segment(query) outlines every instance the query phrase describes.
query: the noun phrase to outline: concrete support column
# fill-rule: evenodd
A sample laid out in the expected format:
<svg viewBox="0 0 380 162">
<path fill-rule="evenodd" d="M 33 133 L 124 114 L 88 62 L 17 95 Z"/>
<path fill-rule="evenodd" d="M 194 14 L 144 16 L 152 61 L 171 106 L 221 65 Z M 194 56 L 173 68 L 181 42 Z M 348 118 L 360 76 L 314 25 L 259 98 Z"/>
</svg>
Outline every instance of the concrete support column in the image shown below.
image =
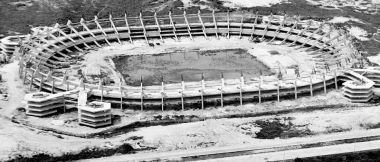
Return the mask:
<svg viewBox="0 0 380 162">
<path fill-rule="evenodd" d="M 23 74 L 23 79 L 22 77 L 23 83 L 24 85 L 26 80 L 27 74 L 28 74 L 26 70 L 25 70 Z"/>
<path fill-rule="evenodd" d="M 316 47 L 317 43 L 318 43 L 324 38 L 331 34 L 332 30 L 332 28 L 330 25 L 329 30 L 329 31 L 315 41 L 317 42 L 315 43 L 310 47 L 307 49 L 311 49 L 315 47 Z"/>
<path fill-rule="evenodd" d="M 141 109 L 142 112 L 144 107 L 143 101 L 144 97 L 144 93 L 143 89 L 144 91 L 143 87 L 143 83 L 141 78 L 140 88 L 141 100 L 139 101 L 141 101 L 140 105 Z"/>
<path fill-rule="evenodd" d="M 60 58 L 56 56 L 55 57 L 55 53 L 56 51 L 53 50 L 48 48 L 44 45 L 40 44 L 39 43 L 32 40 L 30 41 L 33 45 L 33 47 L 38 47 L 33 51 L 38 51 L 37 53 L 43 54 L 44 60 L 47 60 L 47 58 L 52 57 L 60 61 L 62 61 L 62 62 L 58 62 L 50 60 L 50 61 L 55 63 L 58 64 L 63 64 L 63 62 L 66 62 L 67 65 L 67 63 L 65 59 L 64 58 Z M 66 59 L 70 57 L 69 56 L 61 52 L 57 52 L 58 53 L 62 56 L 66 58 Z M 47 52 L 44 51 L 46 50 Z"/>
<path fill-rule="evenodd" d="M 108 36 L 102 27 L 99 23 L 98 21 L 98 17 L 96 16 L 94 16 L 94 21 L 97 26 L 97 28 L 99 28 L 102 32 L 102 33 L 105 37 L 105 41 L 106 41 L 109 46 L 110 44 L 110 43 L 108 39 Z"/>
<path fill-rule="evenodd" d="M 43 76 L 44 75 L 40 74 L 40 84 L 39 91 L 41 92 L 42 91 L 43 81 Z"/>
<path fill-rule="evenodd" d="M 280 102 L 280 81 L 281 80 L 277 79 L 277 102 Z"/>
<path fill-rule="evenodd" d="M 71 30 L 72 31 L 80 38 L 83 40 L 83 44 L 88 48 L 91 48 L 86 42 L 85 38 L 81 35 L 79 33 L 75 28 L 71 26 L 71 22 L 72 21 L 68 20 L 67 25 Z"/>
<path fill-rule="evenodd" d="M 295 78 L 294 83 L 294 89 L 295 99 L 299 98 L 298 97 L 298 95 L 297 92 L 298 94 L 297 89 L 297 79 L 299 78 Z"/>
<path fill-rule="evenodd" d="M 295 45 L 297 41 L 301 38 L 302 38 L 301 34 L 302 36 L 306 30 L 307 31 L 310 27 L 312 22 L 312 20 L 309 20 L 308 23 L 307 27 L 302 29 L 297 35 L 297 38 L 293 41 L 291 45 Z"/>
<path fill-rule="evenodd" d="M 161 34 L 161 28 L 157 17 L 157 13 L 155 11 L 154 15 L 155 23 L 156 23 L 160 38 L 162 42 L 164 42 L 163 38 Z"/>
<path fill-rule="evenodd" d="M 120 100 L 120 109 L 123 110 L 123 91 L 122 82 L 120 82 L 119 87 L 120 97 L 121 95 Z"/>
<path fill-rule="evenodd" d="M 60 47 L 54 44 L 57 42 L 51 41 L 46 39 L 46 37 L 39 36 L 38 39 L 39 39 L 47 44 L 47 45 L 52 46 L 57 49 L 60 49 Z M 69 57 L 68 56 L 57 50 L 55 50 L 55 51 L 65 57 Z M 66 48 L 63 50 L 66 50 L 68 52 L 72 52 L 72 51 Z"/>
<path fill-rule="evenodd" d="M 104 94 L 103 81 L 101 78 L 99 81 L 99 90 L 101 90 L 101 102 L 103 102 Z"/>
<path fill-rule="evenodd" d="M 310 75 L 309 80 L 310 84 L 309 82 L 310 86 L 310 96 L 313 96 L 313 88 L 312 75 Z"/>
<path fill-rule="evenodd" d="M 229 9 L 227 12 L 227 30 L 228 28 L 227 33 L 227 37 L 229 40 L 230 36 L 230 18 Z"/>
<path fill-rule="evenodd" d="M 193 38 L 191 32 L 191 28 L 188 21 L 186 12 L 185 10 L 183 14 L 184 18 L 184 19 L 187 25 L 187 30 L 189 34 L 191 40 L 193 40 Z"/>
<path fill-rule="evenodd" d="M 329 47 L 331 47 L 331 46 L 327 44 L 331 42 L 331 41 L 335 41 L 334 40 L 339 38 L 341 36 L 338 35 L 336 36 L 335 36 L 327 41 L 325 42 L 324 43 L 325 46 L 321 47 L 323 48 L 320 48 L 317 50 L 311 53 L 311 55 L 315 53 L 320 52 L 324 50 Z"/>
<path fill-rule="evenodd" d="M 162 78 L 161 87 L 161 108 L 163 112 L 164 110 L 164 104 L 165 92 L 165 88 L 163 79 Z"/>
<path fill-rule="evenodd" d="M 68 52 L 74 52 L 68 49 L 70 47 L 67 43 L 63 42 L 60 38 L 56 37 L 53 33 L 49 32 L 48 31 L 48 36 L 52 38 L 56 41 L 60 43 L 66 47 L 65 50 Z M 75 44 L 74 47 L 78 49 L 78 46 L 77 48 Z"/>
<path fill-rule="evenodd" d="M 149 43 L 147 36 L 147 34 L 143 20 L 142 14 L 140 11 L 139 17 L 141 25 L 143 29 L 144 35 L 146 42 L 147 43 Z"/>
<path fill-rule="evenodd" d="M 265 30 L 264 28 L 264 32 L 261 38 L 263 39 L 267 33 L 268 29 L 268 27 L 272 25 L 271 22 L 273 18 L 273 14 L 271 13 L 269 20 L 269 22 L 270 23 L 266 24 Z"/>
<path fill-rule="evenodd" d="M 112 14 L 109 14 L 109 20 L 113 29 L 114 29 L 114 31 L 117 37 L 117 39 L 120 45 L 121 44 L 122 44 L 121 40 L 120 39 L 120 35 L 117 29 L 117 28 L 114 23 L 113 20 Z"/>
<path fill-rule="evenodd" d="M 239 39 L 241 39 L 243 30 L 244 20 L 244 15 L 242 15 L 241 18 L 240 24 L 241 22 L 240 28 Z"/>
<path fill-rule="evenodd" d="M 261 91 L 262 77 L 261 75 L 259 78 L 259 83 L 258 88 L 259 92 L 258 90 L 259 96 L 258 95 L 259 98 L 259 102 L 260 104 L 262 100 Z"/>
<path fill-rule="evenodd" d="M 169 17 L 171 26 L 172 24 L 173 29 L 173 33 L 175 37 L 175 38 L 178 42 L 178 38 L 176 34 L 176 28 L 172 18 L 172 14 L 170 10 L 169 13 Z"/>
<path fill-rule="evenodd" d="M 212 13 L 214 26 L 215 28 L 215 33 L 217 38 L 219 38 L 218 35 L 218 31 L 217 22 L 215 16 L 215 10 L 213 10 Z"/>
<path fill-rule="evenodd" d="M 40 75 L 40 67 L 41 61 L 40 61 L 35 69 L 32 74 L 31 77 L 29 90 L 32 90 L 33 86 L 34 79 Z"/>
<path fill-rule="evenodd" d="M 52 84 L 51 93 L 54 94 L 55 92 L 55 80 L 56 79 L 52 78 Z"/>
<path fill-rule="evenodd" d="M 334 73 L 334 79 L 335 85 L 335 89 L 338 90 L 337 77 L 337 71 L 335 68 Z"/>
<path fill-rule="evenodd" d="M 258 12 L 256 12 L 255 16 L 256 14 L 255 19 L 253 26 L 252 25 L 252 30 L 251 34 L 250 39 L 253 39 L 253 36 L 255 31 L 255 27 L 257 23 L 258 17 Z"/>
<path fill-rule="evenodd" d="M 287 41 L 290 36 L 290 34 L 297 26 L 300 20 L 299 16 L 297 16 L 297 19 L 295 23 L 287 33 L 287 37 L 281 42 L 283 44 Z"/>
<path fill-rule="evenodd" d="M 55 56 L 54 55 L 54 53 L 58 53 L 64 57 L 69 58 L 71 57 L 59 51 L 57 51 L 47 48 L 48 47 L 44 44 L 39 43 L 41 42 L 37 42 L 34 40 L 29 41 L 36 47 L 39 49 L 39 53 L 42 53 L 46 55 L 47 56 L 49 56 L 54 57 L 59 60 L 59 58 L 58 58 Z M 49 53 L 44 52 L 43 50 L 45 50 L 49 52 Z M 60 59 L 62 60 L 63 60 L 65 59 Z"/>
<path fill-rule="evenodd" d="M 326 83 L 325 73 L 322 73 L 323 80 L 324 90 L 324 94 L 326 95 L 327 94 L 327 90 Z"/>
<path fill-rule="evenodd" d="M 128 32 L 130 43 L 133 43 L 133 40 L 132 40 L 130 27 L 128 21 L 127 13 L 125 13 L 124 16 L 125 21 L 127 29 L 128 29 Z"/>
<path fill-rule="evenodd" d="M 181 82 L 181 93 L 180 91 L 181 95 L 181 103 L 182 111 L 184 111 L 184 95 L 185 87 L 185 83 L 181 74 L 182 81 Z"/>
<path fill-rule="evenodd" d="M 80 23 L 86 31 L 90 33 L 90 34 L 93 38 L 94 39 L 93 42 L 99 47 L 101 47 L 101 45 L 97 42 L 96 37 L 93 33 L 87 26 L 85 23 L 85 20 L 82 18 L 81 17 Z M 77 33 L 76 30 L 74 28 L 71 30 L 75 30 L 74 32 Z"/>
<path fill-rule="evenodd" d="M 221 83 L 220 92 L 221 106 L 222 108 L 224 105 L 224 97 L 223 99 L 224 85 L 225 85 L 223 73 L 221 75 Z"/>
<path fill-rule="evenodd" d="M 305 46 L 306 43 L 308 43 L 311 37 L 314 37 L 314 35 L 321 31 L 325 23 L 326 22 L 324 22 L 320 24 L 318 28 L 318 29 L 315 30 L 312 34 L 308 36 L 306 40 L 302 45 L 303 46 Z"/>
<path fill-rule="evenodd" d="M 243 106 L 243 92 L 244 78 L 243 74 L 241 72 L 240 82 L 239 86 L 240 94 L 240 106 Z"/>
<path fill-rule="evenodd" d="M 280 32 L 280 30 L 284 25 L 286 21 L 287 17 L 287 16 L 285 13 L 283 21 L 281 23 L 279 27 L 278 25 L 278 28 L 276 30 L 276 34 L 270 41 L 270 42 L 274 41 Z"/>
<path fill-rule="evenodd" d="M 207 29 L 205 27 L 202 19 L 200 10 L 198 10 L 198 16 L 199 20 L 202 25 L 202 31 L 206 39 L 207 39 L 207 35 L 205 30 Z"/>
<path fill-rule="evenodd" d="M 200 94 L 201 92 L 201 107 L 203 111 L 204 109 L 204 94 L 205 86 L 204 77 L 202 73 L 201 87 Z"/>
</svg>

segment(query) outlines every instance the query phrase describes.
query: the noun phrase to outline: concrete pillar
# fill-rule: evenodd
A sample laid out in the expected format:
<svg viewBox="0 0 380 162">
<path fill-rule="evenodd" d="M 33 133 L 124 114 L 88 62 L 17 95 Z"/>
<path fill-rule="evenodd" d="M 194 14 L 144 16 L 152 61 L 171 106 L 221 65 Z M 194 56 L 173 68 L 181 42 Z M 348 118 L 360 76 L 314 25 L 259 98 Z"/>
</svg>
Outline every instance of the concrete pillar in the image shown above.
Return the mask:
<svg viewBox="0 0 380 162">
<path fill-rule="evenodd" d="M 243 92 L 244 78 L 242 72 L 241 74 L 239 87 L 240 93 L 240 106 L 244 105 L 243 104 L 243 93 L 241 92 Z"/>
<path fill-rule="evenodd" d="M 101 102 L 103 102 L 104 92 L 103 84 L 103 80 L 101 78 L 99 81 L 99 88 L 101 91 Z"/>
<path fill-rule="evenodd" d="M 162 78 L 161 87 L 161 106 L 163 112 L 164 110 L 164 103 L 165 91 L 164 82 Z"/>
<path fill-rule="evenodd" d="M 272 25 L 271 22 L 273 18 L 273 14 L 271 13 L 269 20 L 269 22 L 270 23 L 266 24 L 265 30 L 264 28 L 264 32 L 261 38 L 263 39 L 267 33 L 268 29 L 269 26 Z"/>
<path fill-rule="evenodd" d="M 295 99 L 299 98 L 298 97 L 297 92 L 298 94 L 297 89 L 297 79 L 299 78 L 295 78 L 294 83 L 294 89 Z"/>
<path fill-rule="evenodd" d="M 29 90 L 31 91 L 33 87 L 34 78 L 39 74 L 39 66 L 37 66 L 37 67 L 33 73 L 32 72 L 30 83 Z"/>
<path fill-rule="evenodd" d="M 259 92 L 258 90 L 259 96 L 258 95 L 259 98 L 259 102 L 260 104 L 262 99 L 261 92 L 261 88 L 262 80 L 262 76 L 260 76 L 259 79 L 259 87 L 258 85 Z"/>
<path fill-rule="evenodd" d="M 277 79 L 277 102 L 280 102 L 280 81 L 281 80 Z"/>
<path fill-rule="evenodd" d="M 56 45 L 55 46 L 55 41 L 53 44 L 53 42 L 48 40 L 44 37 L 42 36 L 38 36 L 38 39 L 46 43 L 47 45 L 55 47 L 56 49 L 60 49 L 60 47 Z M 55 50 L 55 51 L 65 57 L 70 57 L 57 50 Z M 66 48 L 64 49 L 68 52 L 72 52 L 72 51 Z"/>
<path fill-rule="evenodd" d="M 324 90 L 324 94 L 326 95 L 327 94 L 327 90 L 326 83 L 325 73 L 322 73 L 323 80 Z"/>
<path fill-rule="evenodd" d="M 113 20 L 112 14 L 109 14 L 109 20 L 113 29 L 114 29 L 116 36 L 117 34 L 117 39 L 120 45 L 121 44 L 122 44 L 121 40 L 120 39 L 120 35 L 117 29 L 117 28 L 114 23 Z"/>
<path fill-rule="evenodd" d="M 317 50 L 311 53 L 311 55 L 315 53 L 320 52 L 329 47 L 333 47 L 331 46 L 330 46 L 327 44 L 334 40 L 339 38 L 341 36 L 338 35 L 336 36 L 335 36 L 327 41 L 325 42 L 324 43 L 325 46 L 321 47 L 323 48 L 320 48 Z M 342 49 L 345 47 L 341 48 Z M 315 46 L 314 44 L 313 46 Z"/>
<path fill-rule="evenodd" d="M 287 37 L 281 42 L 282 44 L 285 43 L 290 36 L 290 34 L 297 26 L 300 20 L 299 16 L 297 16 L 297 20 L 296 21 L 291 28 L 287 33 Z"/>
<path fill-rule="evenodd" d="M 48 36 L 52 38 L 56 41 L 60 43 L 66 47 L 65 50 L 70 53 L 71 52 L 73 52 L 67 48 L 69 48 L 68 44 L 64 42 L 60 39 L 55 36 L 50 32 L 48 32 Z M 77 46 L 76 48 L 78 48 Z"/>
<path fill-rule="evenodd" d="M 198 16 L 199 20 L 202 25 L 202 31 L 206 39 L 207 39 L 207 35 L 205 30 L 207 29 L 205 27 L 202 19 L 200 10 L 198 10 Z"/>
<path fill-rule="evenodd" d="M 221 84 L 220 91 L 221 107 L 225 106 L 224 105 L 224 101 L 223 94 L 225 82 L 224 84 L 224 77 L 222 72 L 221 77 Z"/>
<path fill-rule="evenodd" d="M 161 34 L 161 28 L 159 22 L 157 18 L 157 14 L 155 11 L 154 15 L 155 23 L 156 23 L 160 38 L 162 42 L 164 42 L 163 38 Z"/>
<path fill-rule="evenodd" d="M 329 31 L 315 41 L 318 42 L 319 42 L 324 38 L 331 34 L 332 30 L 332 28 L 330 25 Z M 316 47 L 317 43 L 315 43 L 310 47 L 307 49 L 311 49 L 315 47 Z"/>
<path fill-rule="evenodd" d="M 84 84 L 84 79 L 82 79 L 84 78 L 80 79 L 80 83 L 79 87 L 80 87 L 84 90 L 86 90 L 85 83 Z"/>
<path fill-rule="evenodd" d="M 149 43 L 148 39 L 146 34 L 147 34 L 143 20 L 142 14 L 140 11 L 139 17 L 141 25 L 143 29 L 144 35 L 144 37 L 146 41 L 146 43 Z"/>
<path fill-rule="evenodd" d="M 204 95 L 203 97 L 204 93 L 205 86 L 204 77 L 202 73 L 201 87 L 201 107 L 203 111 L 204 109 Z"/>
<path fill-rule="evenodd" d="M 25 69 L 23 76 L 23 84 L 25 84 L 27 72 Z"/>
<path fill-rule="evenodd" d="M 132 40 L 130 27 L 128 21 L 127 13 L 125 13 L 124 16 L 125 21 L 127 29 L 128 29 L 128 32 L 130 43 L 133 43 L 133 40 Z"/>
<path fill-rule="evenodd" d="M 51 93 L 54 94 L 55 93 L 54 88 L 55 90 L 55 79 L 53 77 L 52 82 L 52 86 Z"/>
<path fill-rule="evenodd" d="M 258 17 L 258 12 L 256 12 L 255 16 L 256 14 L 255 19 L 255 20 L 253 25 L 251 34 L 250 39 L 253 39 L 253 36 L 255 31 L 255 27 L 257 23 Z"/>
<path fill-rule="evenodd" d="M 181 103 L 182 111 L 184 111 L 184 97 L 185 83 L 182 77 L 181 86 Z"/>
<path fill-rule="evenodd" d="M 302 36 L 306 30 L 307 31 L 310 27 L 312 22 L 312 20 L 309 20 L 308 23 L 307 27 L 302 29 L 301 32 L 300 31 L 297 35 L 297 38 L 293 41 L 291 45 L 295 45 L 297 41 L 301 38 L 302 38 L 301 34 Z"/>
<path fill-rule="evenodd" d="M 43 45 L 42 44 L 37 42 L 33 40 L 29 41 L 39 49 L 39 53 L 42 53 L 50 57 L 53 57 L 59 60 L 64 60 L 59 58 L 55 56 L 54 57 L 54 53 L 57 53 L 63 56 L 64 57 L 69 58 L 71 57 L 59 51 L 57 51 L 47 48 L 47 46 Z M 45 50 L 49 52 L 49 53 L 42 51 Z"/>
<path fill-rule="evenodd" d="M 216 20 L 215 15 L 215 10 L 212 11 L 213 22 L 214 24 L 216 37 L 219 38 L 218 35 L 218 29 Z"/>
<path fill-rule="evenodd" d="M 68 20 L 67 25 L 71 30 L 72 31 L 80 38 L 83 40 L 83 44 L 88 48 L 91 48 L 86 42 L 85 38 L 81 35 L 79 33 L 75 28 L 71 26 L 71 22 L 72 21 Z"/>
<path fill-rule="evenodd" d="M 184 19 L 187 25 L 187 30 L 189 34 L 191 40 L 193 40 L 193 38 L 191 32 L 191 28 L 188 21 L 185 9 L 183 14 L 184 18 Z"/>
<path fill-rule="evenodd" d="M 241 39 L 243 30 L 244 20 L 244 16 L 242 13 L 241 20 L 240 24 L 241 22 L 240 28 L 239 39 Z"/>
<path fill-rule="evenodd" d="M 313 96 L 313 87 L 312 76 L 311 74 L 309 78 L 310 86 L 310 96 Z"/>
<path fill-rule="evenodd" d="M 43 76 L 44 75 L 40 74 L 40 84 L 39 91 L 41 92 L 42 91 L 43 81 Z"/>
<path fill-rule="evenodd" d="M 119 87 L 120 97 L 121 95 L 120 100 L 120 109 L 123 110 L 123 91 L 122 82 L 120 82 Z"/>
<path fill-rule="evenodd" d="M 108 36 L 102 27 L 99 23 L 98 20 L 98 18 L 95 14 L 94 19 L 94 21 L 97 26 L 97 28 L 101 30 L 102 34 L 105 36 L 105 40 L 108 45 L 110 45 L 110 43 L 108 39 Z"/>
<path fill-rule="evenodd" d="M 305 46 L 306 43 L 309 42 L 310 38 L 314 36 L 316 34 L 321 31 L 325 23 L 326 22 L 324 22 L 320 24 L 318 28 L 319 29 L 317 29 L 310 35 L 306 38 L 306 41 L 301 45 L 304 46 Z"/>
<path fill-rule="evenodd" d="M 79 51 L 83 52 L 83 50 L 77 46 L 76 45 L 77 42 L 69 36 L 59 28 L 59 24 L 57 24 L 53 27 L 59 32 L 59 34 L 63 35 L 66 39 L 68 39 L 74 44 L 74 48 L 75 48 Z"/>
<path fill-rule="evenodd" d="M 269 41 L 271 42 L 275 40 L 279 33 L 281 28 L 283 27 L 286 21 L 287 17 L 287 16 L 285 13 L 283 21 L 281 23 L 279 27 L 278 25 L 278 28 L 276 30 L 276 35 Z"/>
<path fill-rule="evenodd" d="M 86 31 L 90 33 L 90 34 L 93 38 L 94 39 L 93 42 L 99 47 L 101 47 L 101 45 L 97 42 L 96 37 L 93 33 L 87 26 L 85 23 L 85 21 L 82 17 L 80 20 L 80 23 Z M 76 31 L 74 28 L 73 29 Z"/>
<path fill-rule="evenodd" d="M 335 89 L 338 90 L 337 77 L 337 71 L 335 68 L 334 73 L 334 79 L 335 85 Z"/>
<path fill-rule="evenodd" d="M 174 23 L 172 17 L 171 11 L 169 11 L 169 17 L 171 26 L 172 24 L 173 29 L 173 33 L 174 35 L 176 40 L 178 41 L 178 38 L 176 34 L 176 28 Z"/>
<path fill-rule="evenodd" d="M 228 28 L 227 33 L 227 37 L 229 40 L 230 36 L 230 18 L 229 9 L 227 12 L 227 30 Z"/>
<path fill-rule="evenodd" d="M 143 90 L 143 86 L 142 77 L 141 78 L 140 88 L 141 92 L 140 91 L 141 95 L 141 104 L 140 102 L 141 111 L 143 111 L 144 104 L 143 103 L 144 94 Z"/>
<path fill-rule="evenodd" d="M 21 78 L 25 67 L 23 58 L 23 56 L 19 62 L 19 77 Z"/>
</svg>

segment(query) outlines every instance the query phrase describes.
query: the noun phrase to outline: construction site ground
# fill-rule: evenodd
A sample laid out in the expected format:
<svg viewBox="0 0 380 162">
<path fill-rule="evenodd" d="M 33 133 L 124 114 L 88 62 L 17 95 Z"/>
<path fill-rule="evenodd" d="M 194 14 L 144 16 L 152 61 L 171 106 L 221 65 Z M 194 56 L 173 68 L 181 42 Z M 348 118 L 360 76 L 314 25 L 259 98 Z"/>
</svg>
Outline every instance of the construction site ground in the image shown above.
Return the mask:
<svg viewBox="0 0 380 162">
<path fill-rule="evenodd" d="M 348 103 L 338 91 L 331 91 L 326 95 L 320 94 L 313 97 L 306 97 L 295 100 L 289 100 L 278 102 L 267 102 L 263 104 L 249 104 L 242 106 L 228 106 L 221 108 L 208 108 L 207 111 L 202 110 L 172 111 L 163 112 L 157 111 L 140 112 L 138 111 L 113 109 L 113 114 L 120 117 L 111 128 L 94 129 L 76 125 L 76 111 L 47 118 L 26 117 L 16 108 L 24 107 L 20 101 L 27 88 L 21 88 L 21 81 L 17 74 L 17 61 L 1 69 L 5 82 L 1 83 L 7 85 L 9 96 L 8 101 L 1 101 L 0 136 L 3 142 L 0 150 L 1 160 L 13 159 L 17 157 L 27 157 L 42 153 L 57 157 L 67 154 L 76 154 L 89 148 L 106 149 L 115 149 L 124 144 L 130 144 L 136 151 L 145 148 L 152 148 L 141 152 L 158 152 L 178 150 L 187 150 L 244 144 L 275 144 L 279 142 L 286 142 L 296 140 L 308 140 L 312 141 L 317 138 L 324 138 L 330 135 L 338 135 L 342 133 L 351 133 L 378 130 L 380 110 L 375 106 L 368 104 L 361 105 Z M 138 121 L 146 120 L 157 121 L 169 119 L 174 116 L 182 116 L 180 115 L 196 117 L 200 119 L 209 117 L 207 120 L 189 123 L 162 125 L 146 127 L 136 127 L 124 133 L 110 136 L 103 136 L 87 138 L 77 137 L 71 135 L 59 134 L 52 131 L 46 131 L 42 128 L 52 128 L 66 132 L 81 134 L 89 134 L 103 131 Z M 257 134 L 267 125 L 273 125 L 276 130 L 283 130 L 271 139 L 266 139 L 262 132 L 259 139 Z M 253 114 L 261 112 L 274 112 L 258 117 L 244 117 L 244 114 Z M 321 108 L 313 109 L 312 106 L 323 106 L 336 105 L 325 109 Z M 306 107 L 310 107 L 309 110 L 296 111 Z M 282 110 L 291 110 L 274 115 Z M 225 114 L 232 115 L 226 118 L 222 118 Z M 210 117 L 218 118 L 222 119 L 211 119 Z"/>
</svg>

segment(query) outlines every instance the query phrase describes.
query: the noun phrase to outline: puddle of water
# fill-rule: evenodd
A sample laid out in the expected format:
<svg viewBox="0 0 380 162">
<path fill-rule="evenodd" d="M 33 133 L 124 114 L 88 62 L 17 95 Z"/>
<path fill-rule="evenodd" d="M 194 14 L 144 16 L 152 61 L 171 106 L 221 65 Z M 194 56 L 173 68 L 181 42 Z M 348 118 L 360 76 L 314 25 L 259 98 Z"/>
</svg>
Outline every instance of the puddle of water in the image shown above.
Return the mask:
<svg viewBox="0 0 380 162">
<path fill-rule="evenodd" d="M 221 78 L 221 74 L 223 73 L 225 79 L 238 79 L 242 71 L 245 78 L 251 78 L 260 76 L 260 70 L 263 75 L 271 75 L 270 69 L 251 55 L 246 50 L 240 49 L 229 49 L 227 50 L 199 51 L 200 50 L 182 51 L 178 51 L 173 53 L 132 56 L 128 56 L 118 57 L 113 59 L 117 69 L 124 77 L 128 85 L 139 86 L 140 84 L 141 76 L 143 79 L 143 84 L 147 86 L 150 85 L 160 85 L 162 77 L 163 75 L 165 83 L 181 83 L 181 73 L 185 82 L 194 81 L 200 81 L 203 72 L 205 80 L 216 80 Z"/>
</svg>

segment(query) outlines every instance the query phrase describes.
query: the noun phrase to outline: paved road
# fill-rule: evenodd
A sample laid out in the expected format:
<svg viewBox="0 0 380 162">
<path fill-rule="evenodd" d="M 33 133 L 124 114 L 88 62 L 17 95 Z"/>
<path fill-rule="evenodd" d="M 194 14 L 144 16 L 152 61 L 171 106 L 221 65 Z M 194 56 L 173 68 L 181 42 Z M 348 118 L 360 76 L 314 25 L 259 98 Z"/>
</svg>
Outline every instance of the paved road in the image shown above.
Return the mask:
<svg viewBox="0 0 380 162">
<path fill-rule="evenodd" d="M 231 157 L 220 159 L 204 160 L 207 161 L 212 162 L 216 161 L 220 162 L 241 161 L 253 161 L 257 162 L 262 161 L 274 161 L 294 159 L 298 157 L 299 158 L 319 156 L 337 154 L 345 153 L 349 153 L 357 151 L 366 151 L 380 149 L 380 140 L 377 141 L 363 142 L 348 144 L 344 144 L 329 146 L 303 149 L 274 152 L 258 154 L 241 156 L 235 157 Z"/>
<path fill-rule="evenodd" d="M 372 130 L 367 130 L 352 132 L 346 132 L 312 137 L 296 139 L 295 140 L 291 139 L 287 140 L 271 145 L 264 145 L 257 144 L 253 146 L 252 144 L 214 148 L 196 149 L 197 150 L 178 151 L 155 153 L 142 153 L 127 155 L 119 155 L 95 159 L 81 160 L 84 161 L 114 161 L 135 161 L 170 160 L 176 160 L 181 161 L 183 157 L 201 157 L 197 155 L 204 155 L 228 152 L 234 152 L 248 150 L 256 150 L 254 151 L 249 151 L 255 154 L 243 155 L 212 160 L 213 159 L 208 159 L 205 161 L 231 161 L 236 159 L 238 161 L 251 161 L 255 159 L 254 161 L 281 160 L 286 159 L 293 159 L 297 157 L 307 157 L 350 152 L 380 149 L 380 142 L 379 138 L 380 133 L 380 129 L 374 129 Z M 376 137 L 377 140 L 366 142 L 360 142 L 348 144 L 343 144 L 320 147 L 308 148 L 302 149 L 298 146 L 312 143 L 316 143 L 341 140 L 346 139 L 358 138 L 359 139 L 371 137 Z M 275 151 L 274 147 L 287 147 L 289 146 L 294 146 L 292 150 L 273 152 L 269 151 Z M 196 159 L 186 158 L 186 160 L 199 160 L 201 159 Z"/>
</svg>

